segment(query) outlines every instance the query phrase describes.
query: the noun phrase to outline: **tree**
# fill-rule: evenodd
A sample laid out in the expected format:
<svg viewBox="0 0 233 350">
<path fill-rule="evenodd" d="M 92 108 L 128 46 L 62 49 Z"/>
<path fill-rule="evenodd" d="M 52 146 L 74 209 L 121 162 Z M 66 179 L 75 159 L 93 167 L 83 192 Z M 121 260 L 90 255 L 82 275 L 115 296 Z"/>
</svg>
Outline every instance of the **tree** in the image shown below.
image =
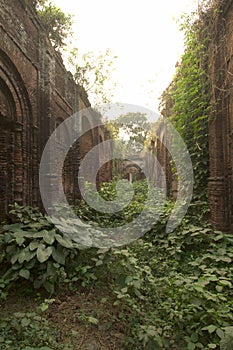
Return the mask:
<svg viewBox="0 0 233 350">
<path fill-rule="evenodd" d="M 131 151 L 139 152 L 143 149 L 148 136 L 150 132 L 151 123 L 147 121 L 146 113 L 136 113 L 130 112 L 119 116 L 114 122 L 115 128 L 119 130 L 119 134 L 122 134 L 126 144 L 127 144 L 127 149 Z"/>
<path fill-rule="evenodd" d="M 112 88 L 110 80 L 110 73 L 114 70 L 113 66 L 114 60 L 118 57 L 113 55 L 109 49 L 97 55 L 93 52 L 90 51 L 81 55 L 79 54 L 79 50 L 76 48 L 71 51 L 69 58 L 69 62 L 71 67 L 74 71 L 74 79 L 79 85 L 83 86 L 85 90 L 89 96 L 94 96 L 94 102 L 96 105 L 110 102 L 112 95 Z"/>
<path fill-rule="evenodd" d="M 65 14 L 61 9 L 53 4 L 47 0 L 36 0 L 34 4 L 35 4 L 38 15 L 50 39 L 52 44 L 56 49 L 60 51 L 65 45 L 65 40 L 72 36 L 72 26 L 73 22 L 72 18 L 73 16 L 69 14 Z"/>
<path fill-rule="evenodd" d="M 92 99 L 95 104 L 101 104 L 109 102 L 112 96 L 111 92 L 113 87 L 110 83 L 110 74 L 113 69 L 113 63 L 116 56 L 113 56 L 109 49 L 97 55 L 91 51 L 80 55 L 78 48 L 74 48 L 69 53 L 68 57 L 69 70 L 71 70 L 75 81 L 84 88 L 88 95 L 88 97 Z M 73 24 L 72 15 L 66 14 L 58 7 L 54 5 L 48 0 L 32 0 L 37 11 L 39 17 L 48 35 L 53 46 L 62 53 L 66 44 L 66 38 L 72 38 L 72 26 Z"/>
</svg>

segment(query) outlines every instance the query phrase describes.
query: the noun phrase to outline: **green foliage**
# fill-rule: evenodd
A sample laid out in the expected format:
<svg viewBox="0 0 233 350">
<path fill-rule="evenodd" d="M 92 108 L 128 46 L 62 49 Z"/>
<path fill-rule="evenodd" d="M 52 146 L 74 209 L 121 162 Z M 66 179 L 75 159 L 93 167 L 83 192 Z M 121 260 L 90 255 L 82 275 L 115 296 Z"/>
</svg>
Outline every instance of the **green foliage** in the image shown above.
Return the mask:
<svg viewBox="0 0 233 350">
<path fill-rule="evenodd" d="M 60 50 L 64 47 L 66 39 L 70 37 L 72 33 L 72 15 L 68 15 L 63 12 L 60 8 L 54 5 L 48 0 L 36 0 L 36 7 L 38 15 L 55 49 Z"/>
<path fill-rule="evenodd" d="M 142 113 L 132 113 L 132 112 L 125 114 L 121 115 L 116 119 L 112 123 L 115 128 L 118 129 L 118 136 L 120 131 L 125 134 L 126 152 L 126 156 L 128 151 L 130 155 L 130 151 L 134 151 L 139 152 L 143 149 L 149 133 L 151 125 L 147 120 L 146 114 Z"/>
<path fill-rule="evenodd" d="M 96 105 L 110 102 L 111 95 L 110 78 L 113 68 L 114 61 L 118 56 L 113 56 L 112 52 L 108 48 L 105 52 L 101 52 L 97 55 L 96 53 L 90 51 L 80 55 L 78 49 L 74 48 L 69 55 L 69 63 L 71 67 L 72 72 L 74 72 L 74 78 L 77 83 L 84 88 L 87 93 L 89 97 L 94 96 L 94 102 Z"/>
<path fill-rule="evenodd" d="M 208 136 L 208 123 L 210 112 L 209 64 L 209 60 L 207 47 L 210 39 L 209 15 L 203 4 L 203 8 L 199 7 L 198 13 L 194 13 L 188 17 L 183 19 L 182 29 L 185 35 L 185 51 L 180 62 L 177 66 L 176 74 L 171 84 L 163 94 L 161 107 L 162 106 L 165 115 L 174 125 L 186 144 L 190 154 L 193 165 L 194 175 L 194 199 L 202 202 L 206 202 L 207 194 L 207 187 L 209 163 Z"/>
<path fill-rule="evenodd" d="M 98 279 L 110 284 L 116 296 L 115 306 L 125 305 L 127 309 L 126 314 L 131 330 L 131 336 L 126 339 L 126 349 L 169 349 L 177 347 L 182 350 L 193 349 L 218 349 L 221 345 L 222 349 L 229 349 L 232 341 L 230 332 L 233 322 L 233 305 L 232 301 L 233 291 L 233 270 L 232 266 L 233 256 L 233 236 L 219 232 L 213 232 L 210 226 L 203 221 L 203 216 L 201 212 L 184 217 L 182 224 L 173 232 L 168 234 L 164 231 L 172 208 L 172 203 L 168 202 L 164 208 L 159 221 L 145 237 L 121 249 L 99 250 L 96 257 L 92 258 L 99 270 Z M 114 184 L 106 184 L 100 193 L 104 199 L 115 199 L 116 195 Z M 145 200 L 147 189 L 143 181 L 134 185 L 138 190 L 134 196 Z M 90 217 L 94 218 L 93 212 Z"/>
<path fill-rule="evenodd" d="M 114 86 L 111 82 L 110 76 L 113 70 L 113 63 L 117 56 L 113 56 L 110 50 L 108 48 L 105 52 L 101 52 L 97 55 L 91 51 L 81 54 L 77 48 L 74 48 L 68 52 L 68 64 L 69 68 L 73 74 L 74 80 L 81 86 L 82 86 L 94 103 L 99 104 L 110 102 L 110 98 L 112 97 L 111 92 Z M 55 49 L 62 53 L 65 47 L 68 43 L 68 38 L 71 43 L 73 34 L 72 30 L 73 20 L 73 16 L 69 14 L 65 14 L 61 9 L 48 0 L 34 0 L 34 4 L 41 22 L 51 42 Z"/>
<path fill-rule="evenodd" d="M 233 327 L 226 327 L 225 330 L 224 335 L 222 337 L 220 344 L 220 350 L 231 350 L 233 347 Z"/>
<path fill-rule="evenodd" d="M 153 216 L 154 210 L 156 213 L 161 210 L 160 206 L 158 202 L 158 192 L 149 184 L 147 180 L 143 180 L 141 181 L 137 181 L 132 184 L 134 195 L 129 204 L 125 206 L 123 210 L 117 211 L 114 214 L 104 213 L 104 206 L 102 213 L 100 205 L 100 211 L 97 211 L 88 205 L 86 204 L 84 200 L 80 200 L 75 207 L 75 211 L 80 218 L 85 221 L 92 223 L 97 223 L 101 227 L 118 227 L 130 222 L 134 219 L 144 210 L 149 217 Z M 90 192 L 90 196 L 92 196 L 92 201 L 98 201 L 95 196 L 97 195 L 101 197 L 106 201 L 112 201 L 116 199 L 121 203 L 122 198 L 117 197 L 117 190 L 116 192 L 117 181 L 113 181 L 108 183 L 103 183 L 99 192 L 92 195 L 93 188 L 92 184 L 86 183 L 85 191 Z M 148 191 L 154 194 L 154 198 L 148 200 Z"/>
<path fill-rule="evenodd" d="M 233 243 L 233 236 L 213 231 L 207 226 L 198 227 L 184 222 L 182 226 L 173 233 L 168 235 L 161 232 L 154 232 L 154 238 L 150 241 L 140 240 L 121 250 L 113 250 L 113 257 L 108 262 L 109 274 L 114 275 L 115 280 L 113 285 L 117 298 L 116 303 L 124 303 L 129 306 L 130 314 L 129 318 L 132 329 L 132 337 L 128 344 L 129 349 L 133 348 L 140 349 L 171 349 L 174 345 L 182 349 L 198 349 L 217 348 L 231 345 L 232 339 L 229 327 L 233 325 L 233 305 L 232 301 L 233 291 L 232 281 L 233 277 L 232 261 L 233 257 L 232 249 Z"/>
<path fill-rule="evenodd" d="M 3 288 L 19 280 L 27 281 L 33 284 L 36 289 L 42 286 L 52 294 L 56 286 L 63 282 L 67 276 L 67 265 L 70 268 L 75 265 L 75 260 L 79 253 L 79 245 L 56 229 L 48 217 L 45 217 L 36 210 L 29 207 L 23 207 L 16 205 L 10 212 L 16 222 L 3 226 L 3 238 L 1 250 L 5 252 L 2 261 L 3 268 L 1 271 L 0 287 Z"/>
<path fill-rule="evenodd" d="M 60 283 L 64 283 L 73 290 L 78 286 L 91 287 L 95 284 L 111 287 L 114 295 L 113 306 L 122 310 L 122 316 L 129 326 L 130 334 L 125 341 L 125 347 L 130 350 L 155 349 L 178 349 L 182 350 L 213 349 L 228 350 L 232 348 L 233 307 L 233 235 L 213 231 L 208 223 L 204 222 L 201 205 L 195 215 L 186 215 L 181 224 L 174 232 L 166 233 L 165 227 L 174 203 L 167 202 L 162 211 L 159 220 L 144 237 L 122 248 L 102 249 L 91 248 L 81 251 L 73 240 L 67 239 L 58 231 L 48 219 L 31 208 L 16 206 L 11 212 L 13 223 L 4 226 L 1 252 L 3 268 L 1 282 L 2 291 L 5 292 L 10 283 L 17 281 L 34 282 L 38 280 L 47 289 L 47 282 L 51 282 L 48 291 L 53 291 Z M 19 318 L 17 314 L 5 321 L 0 321 L 1 333 L 0 338 L 6 349 L 14 349 L 15 344 L 20 344 L 19 333 L 22 340 L 22 350 L 27 346 L 47 346 L 56 349 L 48 339 L 50 333 L 45 330 L 41 339 L 48 343 L 27 343 L 25 339 L 30 339 L 29 331 L 33 335 L 34 329 L 44 329 L 45 320 L 38 326 L 34 315 L 23 313 Z M 134 184 L 135 193 L 131 204 L 117 217 L 98 215 L 81 201 L 75 209 L 82 218 L 99 224 L 104 222 L 105 227 L 121 225 L 131 220 L 146 206 L 148 184 L 145 180 Z M 106 200 L 114 200 L 117 195 L 115 182 L 103 185 L 100 194 Z M 98 326 L 98 317 L 88 315 L 81 313 L 79 317 L 81 321 Z M 44 301 L 39 308 L 40 312 L 45 311 L 53 300 L 49 299 Z M 60 251 L 58 255 L 54 254 L 54 248 Z M 15 323 L 18 328 L 11 330 Z"/>
<path fill-rule="evenodd" d="M 59 345 L 56 339 L 56 332 L 45 318 L 41 315 L 41 311 L 40 307 L 33 312 L 16 312 L 10 316 L 5 316 L 1 317 L 0 322 L 0 349 L 8 350 L 53 350 L 64 349 L 64 345 Z"/>
</svg>

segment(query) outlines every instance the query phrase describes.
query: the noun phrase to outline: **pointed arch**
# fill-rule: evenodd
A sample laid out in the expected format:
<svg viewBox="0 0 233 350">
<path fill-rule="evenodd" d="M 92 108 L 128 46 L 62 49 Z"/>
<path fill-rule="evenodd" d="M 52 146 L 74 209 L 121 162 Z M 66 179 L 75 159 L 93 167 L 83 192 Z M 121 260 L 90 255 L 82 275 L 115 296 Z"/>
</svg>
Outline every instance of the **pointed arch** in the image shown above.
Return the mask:
<svg viewBox="0 0 233 350">
<path fill-rule="evenodd" d="M 32 152 L 31 147 L 31 135 L 30 131 L 32 111 L 28 93 L 22 78 L 16 67 L 6 53 L 0 50 L 0 125 L 1 129 L 0 142 L 0 212 L 6 212 L 10 203 L 17 202 L 21 204 L 29 203 L 32 196 L 32 183 L 31 156 Z"/>
</svg>

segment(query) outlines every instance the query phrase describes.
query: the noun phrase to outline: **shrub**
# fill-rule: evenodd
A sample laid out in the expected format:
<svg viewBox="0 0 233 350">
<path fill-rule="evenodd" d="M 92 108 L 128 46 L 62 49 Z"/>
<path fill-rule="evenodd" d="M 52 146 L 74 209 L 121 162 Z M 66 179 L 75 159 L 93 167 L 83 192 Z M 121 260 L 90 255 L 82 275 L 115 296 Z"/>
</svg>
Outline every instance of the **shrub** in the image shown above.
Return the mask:
<svg viewBox="0 0 233 350">
<path fill-rule="evenodd" d="M 35 288 L 40 288 L 42 285 L 48 292 L 53 293 L 56 286 L 63 282 L 67 276 L 68 271 L 77 265 L 76 259 L 79 254 L 80 245 L 76 243 L 73 239 L 65 235 L 56 228 L 48 217 L 44 216 L 35 209 L 28 207 L 22 207 L 16 204 L 10 213 L 14 222 L 3 226 L 3 234 L 1 243 L 2 259 L 2 266 L 0 284 L 1 288 L 11 285 L 18 280 L 26 280 L 32 283 Z"/>
</svg>

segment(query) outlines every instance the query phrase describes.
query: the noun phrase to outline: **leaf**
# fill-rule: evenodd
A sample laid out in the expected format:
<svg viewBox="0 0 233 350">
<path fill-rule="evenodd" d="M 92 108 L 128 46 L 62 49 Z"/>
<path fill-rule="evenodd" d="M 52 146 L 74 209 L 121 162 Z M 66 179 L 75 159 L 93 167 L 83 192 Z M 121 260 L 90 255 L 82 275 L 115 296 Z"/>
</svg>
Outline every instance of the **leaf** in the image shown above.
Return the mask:
<svg viewBox="0 0 233 350">
<path fill-rule="evenodd" d="M 96 325 L 99 323 L 99 320 L 93 317 L 88 317 L 88 322 L 89 322 Z"/>
<path fill-rule="evenodd" d="M 49 281 L 44 281 L 43 284 L 44 288 L 50 293 L 54 293 L 54 283 L 53 283 Z"/>
<path fill-rule="evenodd" d="M 195 346 L 196 347 L 194 343 L 190 342 L 189 342 L 187 346 L 187 349 L 190 350 L 195 350 Z"/>
<path fill-rule="evenodd" d="M 43 239 L 47 244 L 52 245 L 55 239 L 55 231 L 53 230 L 49 231 L 45 230 L 41 231 L 44 233 L 43 238 Z"/>
<path fill-rule="evenodd" d="M 203 327 L 202 330 L 207 330 L 210 334 L 214 332 L 217 328 L 215 325 L 208 325 L 210 326 Z"/>
<path fill-rule="evenodd" d="M 125 280 L 125 284 L 127 285 L 131 282 L 132 282 L 133 279 L 132 276 L 131 277 L 130 275 L 126 277 Z"/>
<path fill-rule="evenodd" d="M 44 300 L 46 301 L 42 303 L 39 307 L 40 311 L 42 312 L 46 311 L 49 307 L 49 304 L 53 303 L 55 299 L 47 299 L 49 300 Z"/>
<path fill-rule="evenodd" d="M 218 259 L 220 260 L 227 263 L 231 263 L 232 259 L 230 257 L 224 256 L 222 256 Z"/>
<path fill-rule="evenodd" d="M 19 271 L 19 275 L 24 278 L 28 280 L 30 276 L 30 271 L 26 269 L 22 269 Z"/>
<path fill-rule="evenodd" d="M 222 233 L 220 234 L 215 237 L 213 237 L 214 241 L 216 241 L 221 240 L 224 236 Z"/>
<path fill-rule="evenodd" d="M 25 317 L 25 313 L 23 312 L 15 312 L 14 315 L 14 317 L 18 318 L 22 318 Z"/>
<path fill-rule="evenodd" d="M 31 260 L 35 257 L 36 253 L 36 251 L 31 252 L 29 249 L 29 248 L 28 246 L 25 250 L 25 261 L 29 262 Z"/>
<path fill-rule="evenodd" d="M 11 264 L 14 265 L 18 259 L 19 255 L 20 255 L 18 251 L 16 254 L 11 257 Z"/>
<path fill-rule="evenodd" d="M 198 335 L 195 333 L 194 332 L 191 336 L 191 338 L 192 342 L 196 343 L 198 340 Z"/>
<path fill-rule="evenodd" d="M 4 224 L 3 229 L 7 231 L 11 231 L 15 230 L 16 232 L 20 230 L 20 229 L 23 225 L 20 223 L 13 223 L 15 224 L 5 225 Z"/>
<path fill-rule="evenodd" d="M 25 268 L 29 270 L 33 268 L 35 266 L 36 260 L 35 258 L 34 258 L 30 260 L 30 263 L 29 261 L 26 265 L 25 263 Z"/>
<path fill-rule="evenodd" d="M 224 287 L 218 285 L 217 284 L 216 289 L 219 293 L 222 292 L 223 288 Z"/>
<path fill-rule="evenodd" d="M 227 326 L 229 327 L 224 327 L 224 329 L 227 335 L 228 334 L 233 334 L 233 326 Z"/>
<path fill-rule="evenodd" d="M 53 246 L 52 256 L 54 260 L 58 263 L 62 265 L 65 265 L 65 260 L 66 256 L 65 255 L 62 251 L 61 249 L 60 251 L 58 250 L 54 247 Z"/>
<path fill-rule="evenodd" d="M 46 249 L 45 245 L 41 244 L 38 248 L 36 253 L 38 261 L 41 263 L 45 262 L 49 258 L 53 251 L 53 248 L 51 247 L 47 247 Z"/>
<path fill-rule="evenodd" d="M 103 261 L 101 260 L 97 260 L 96 265 L 96 267 L 103 265 Z"/>
<path fill-rule="evenodd" d="M 219 283 L 222 285 L 227 286 L 231 288 L 232 287 L 232 283 L 230 281 L 226 280 L 219 280 Z"/>
<path fill-rule="evenodd" d="M 59 244 L 66 248 L 70 249 L 74 247 L 72 242 L 69 238 L 60 236 L 61 235 L 55 234 L 55 237 Z"/>
<path fill-rule="evenodd" d="M 14 241 L 13 236 L 11 233 L 7 232 L 5 233 L 4 234 L 4 239 L 5 243 L 9 244 L 13 239 Z"/>
<path fill-rule="evenodd" d="M 100 302 L 102 303 L 106 303 L 108 300 L 108 298 L 102 298 Z"/>
<path fill-rule="evenodd" d="M 21 245 L 25 242 L 25 238 L 21 237 L 17 237 L 16 239 L 16 243 L 20 246 L 23 246 Z"/>
<path fill-rule="evenodd" d="M 225 335 L 223 330 L 219 328 L 216 330 L 216 335 L 217 333 L 218 337 L 222 339 L 223 337 L 224 339 L 224 335 Z"/>
<path fill-rule="evenodd" d="M 35 241 L 30 242 L 29 247 L 30 250 L 32 251 L 38 248 L 40 244 L 40 242 L 35 240 Z"/>
<path fill-rule="evenodd" d="M 26 259 L 26 254 L 25 249 L 19 253 L 18 258 L 19 263 L 22 264 Z"/>
<path fill-rule="evenodd" d="M 28 318 L 24 317 L 21 322 L 22 327 L 28 327 L 31 322 L 32 321 Z"/>
</svg>

